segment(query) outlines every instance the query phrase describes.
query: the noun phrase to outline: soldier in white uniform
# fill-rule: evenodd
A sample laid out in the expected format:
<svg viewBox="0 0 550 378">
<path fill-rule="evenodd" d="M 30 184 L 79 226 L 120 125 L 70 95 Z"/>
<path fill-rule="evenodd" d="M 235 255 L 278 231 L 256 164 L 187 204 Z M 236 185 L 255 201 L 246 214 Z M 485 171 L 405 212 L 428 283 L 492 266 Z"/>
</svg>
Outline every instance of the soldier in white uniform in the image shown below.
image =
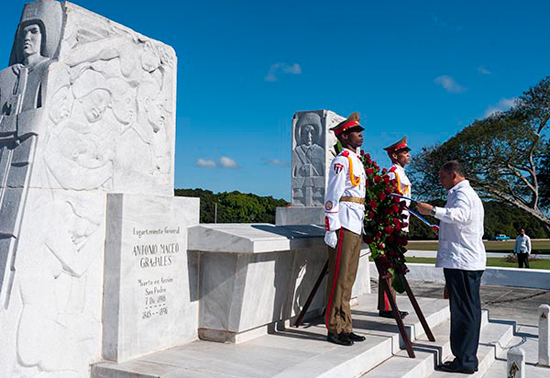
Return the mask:
<svg viewBox="0 0 550 378">
<path fill-rule="evenodd" d="M 397 180 L 397 194 L 411 198 L 411 183 L 405 172 L 405 166 L 411 162 L 410 149 L 407 144 L 407 137 L 404 137 L 397 142 L 383 149 L 387 152 L 387 153 L 393 165 L 389 170 L 388 175 L 391 180 Z M 386 294 L 381 288 L 382 280 L 379 276 L 378 306 L 379 314 L 381 317 L 393 318 L 391 306 Z M 409 211 L 405 210 L 402 213 L 405 222 L 409 223 L 409 219 L 410 215 Z M 396 292 L 390 285 L 390 291 L 395 300 Z M 402 319 L 403 318 L 408 315 L 408 312 L 400 311 Z M 408 233 L 409 229 L 408 225 L 401 230 Z M 405 200 L 407 207 L 410 206 L 410 200 Z"/>
<path fill-rule="evenodd" d="M 343 146 L 343 151 L 332 161 L 329 172 L 328 185 L 325 201 L 325 241 L 329 248 L 329 273 L 326 294 L 326 324 L 328 332 L 327 340 L 336 344 L 350 346 L 356 341 L 363 341 L 365 338 L 352 332 L 352 323 L 350 306 L 351 292 L 357 273 L 365 210 L 366 176 L 362 162 L 357 154 L 357 149 L 363 144 L 363 138 L 361 133 L 364 129 L 359 122 L 359 113 L 353 113 L 349 118 L 332 128 L 336 136 Z"/>
</svg>

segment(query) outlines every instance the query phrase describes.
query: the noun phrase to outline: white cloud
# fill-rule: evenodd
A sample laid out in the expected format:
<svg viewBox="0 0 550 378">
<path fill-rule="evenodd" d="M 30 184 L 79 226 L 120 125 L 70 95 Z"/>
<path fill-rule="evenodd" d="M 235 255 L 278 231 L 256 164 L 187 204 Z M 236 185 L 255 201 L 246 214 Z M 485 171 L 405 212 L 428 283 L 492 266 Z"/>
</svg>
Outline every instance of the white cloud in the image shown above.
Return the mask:
<svg viewBox="0 0 550 378">
<path fill-rule="evenodd" d="M 222 168 L 235 169 L 240 168 L 240 165 L 236 163 L 237 162 L 233 159 L 225 156 L 223 156 L 219 159 L 220 165 Z"/>
<path fill-rule="evenodd" d="M 482 66 L 481 66 L 477 68 L 477 71 L 482 74 L 489 75 L 493 73 Z"/>
<path fill-rule="evenodd" d="M 433 21 L 436 26 L 441 27 L 445 27 L 447 26 L 447 22 L 438 16 L 434 13 L 431 13 L 431 16 Z"/>
<path fill-rule="evenodd" d="M 277 166 L 282 167 L 286 167 L 290 166 L 290 164 L 289 162 L 281 161 L 277 159 L 266 159 L 266 163 L 269 165 Z"/>
<path fill-rule="evenodd" d="M 515 103 L 517 99 L 515 98 L 506 98 L 499 100 L 499 101 L 496 105 L 492 105 L 488 106 L 484 113 L 484 117 L 488 117 L 495 114 L 499 112 L 503 112 L 509 110 Z"/>
<path fill-rule="evenodd" d="M 211 160 L 207 160 L 200 158 L 199 158 L 195 164 L 200 167 L 213 168 L 217 167 L 217 165 L 215 161 Z"/>
<path fill-rule="evenodd" d="M 277 75 L 282 73 L 285 74 L 302 74 L 301 66 L 297 63 L 290 65 L 283 63 L 274 63 L 270 68 L 267 76 L 263 79 L 266 81 L 273 82 L 279 80 Z"/>
<path fill-rule="evenodd" d="M 462 93 L 466 91 L 467 89 L 457 83 L 456 82 L 452 77 L 446 75 L 442 75 L 434 79 L 434 83 L 439 85 L 443 87 L 447 92 L 454 93 Z"/>
</svg>

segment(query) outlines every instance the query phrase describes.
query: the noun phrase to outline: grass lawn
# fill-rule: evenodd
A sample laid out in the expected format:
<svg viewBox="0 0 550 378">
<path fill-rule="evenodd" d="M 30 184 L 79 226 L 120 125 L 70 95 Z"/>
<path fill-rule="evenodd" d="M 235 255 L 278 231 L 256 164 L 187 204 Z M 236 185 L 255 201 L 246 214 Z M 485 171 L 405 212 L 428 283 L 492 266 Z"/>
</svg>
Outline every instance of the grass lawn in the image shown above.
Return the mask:
<svg viewBox="0 0 550 378">
<path fill-rule="evenodd" d="M 508 262 L 503 258 L 499 258 L 493 257 L 491 258 L 487 258 L 487 266 L 506 267 L 518 268 L 517 263 Z M 540 259 L 538 260 L 529 262 L 530 268 L 535 269 L 545 269 L 550 270 L 550 259 Z M 406 257 L 407 263 L 414 263 L 435 264 L 435 258 L 415 257 Z"/>
<path fill-rule="evenodd" d="M 485 246 L 487 252 L 510 252 L 513 250 L 515 242 L 515 238 L 514 240 L 504 241 L 484 241 Z M 409 241 L 407 248 L 413 250 L 437 250 L 437 243 L 439 242 L 435 241 Z M 539 253 L 550 254 L 550 239 L 541 239 L 539 240 L 532 240 L 532 253 Z"/>
</svg>

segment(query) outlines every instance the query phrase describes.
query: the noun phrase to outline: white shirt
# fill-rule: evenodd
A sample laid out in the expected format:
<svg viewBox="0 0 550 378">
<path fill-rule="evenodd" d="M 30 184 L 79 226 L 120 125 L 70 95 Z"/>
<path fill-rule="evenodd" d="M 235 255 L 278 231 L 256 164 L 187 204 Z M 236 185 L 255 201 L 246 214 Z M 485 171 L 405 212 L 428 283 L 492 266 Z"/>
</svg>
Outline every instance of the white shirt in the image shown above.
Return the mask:
<svg viewBox="0 0 550 378">
<path fill-rule="evenodd" d="M 482 239 L 484 232 L 484 210 L 483 205 L 479 197 L 472 188 L 466 179 L 457 184 L 449 190 L 445 208 L 435 207 L 435 217 L 440 220 L 438 251 L 436 262 L 436 267 L 474 271 L 486 270 L 486 252 Z"/>
<path fill-rule="evenodd" d="M 361 234 L 363 229 L 363 221 L 365 213 L 365 208 L 364 204 L 344 201 L 340 201 L 341 196 L 347 196 L 365 199 L 366 191 L 366 175 L 363 164 L 355 152 L 345 148 L 332 162 L 329 170 L 327 190 L 325 198 L 325 231 L 336 231 L 342 227 L 357 234 Z M 353 169 L 354 180 L 359 180 L 359 184 L 355 186 L 351 183 L 350 174 L 350 161 Z"/>
<path fill-rule="evenodd" d="M 404 169 L 401 165 L 397 164 L 393 164 L 388 173 L 389 179 L 399 179 L 398 182 L 397 193 L 407 197 L 412 198 L 412 186 L 410 181 L 406 174 Z M 410 214 L 408 210 L 403 210 L 401 215 L 404 215 L 404 222 L 410 223 Z M 409 226 L 402 228 L 403 232 L 409 232 Z M 408 208 L 410 205 L 411 200 L 404 200 Z M 395 168 L 392 173 L 393 166 Z"/>
<path fill-rule="evenodd" d="M 531 251 L 531 244 L 530 237 L 526 235 L 522 236 L 523 235 L 518 235 L 515 242 L 514 252 L 517 253 L 530 253 Z"/>
</svg>

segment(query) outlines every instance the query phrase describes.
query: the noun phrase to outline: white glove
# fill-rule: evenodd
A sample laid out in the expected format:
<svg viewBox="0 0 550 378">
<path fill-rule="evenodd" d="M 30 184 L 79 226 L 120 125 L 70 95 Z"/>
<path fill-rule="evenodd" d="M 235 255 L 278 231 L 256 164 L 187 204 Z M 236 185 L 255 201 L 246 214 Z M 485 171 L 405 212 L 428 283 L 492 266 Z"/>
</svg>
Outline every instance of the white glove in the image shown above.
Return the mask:
<svg viewBox="0 0 550 378">
<path fill-rule="evenodd" d="M 336 248 L 337 243 L 338 241 L 337 232 L 335 231 L 327 231 L 324 238 L 325 243 L 332 248 Z"/>
</svg>

